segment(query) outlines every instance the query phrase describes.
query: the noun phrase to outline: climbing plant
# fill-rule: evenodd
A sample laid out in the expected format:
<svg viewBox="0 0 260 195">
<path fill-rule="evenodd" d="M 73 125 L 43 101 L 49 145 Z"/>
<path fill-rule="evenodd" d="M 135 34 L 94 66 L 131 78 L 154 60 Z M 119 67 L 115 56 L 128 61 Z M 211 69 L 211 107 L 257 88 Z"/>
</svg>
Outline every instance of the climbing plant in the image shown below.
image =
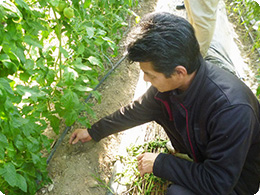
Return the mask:
<svg viewBox="0 0 260 195">
<path fill-rule="evenodd" d="M 46 160 L 43 156 L 43 151 L 49 152 L 51 141 L 42 133 L 49 125 L 58 135 L 60 122 L 64 120 L 65 124 L 69 126 L 76 121 L 89 128 L 89 118 L 95 116 L 90 104 L 83 101 L 90 93 L 99 101 L 101 96 L 93 90 L 99 79 L 111 66 L 111 58 L 118 56 L 118 45 L 123 33 L 123 28 L 127 26 L 126 19 L 133 7 L 137 5 L 137 1 L 129 0 L 112 0 L 108 1 L 88 0 L 2 0 L 0 4 L 0 191 L 7 194 L 35 194 L 36 190 L 50 181 L 46 168 Z"/>
</svg>

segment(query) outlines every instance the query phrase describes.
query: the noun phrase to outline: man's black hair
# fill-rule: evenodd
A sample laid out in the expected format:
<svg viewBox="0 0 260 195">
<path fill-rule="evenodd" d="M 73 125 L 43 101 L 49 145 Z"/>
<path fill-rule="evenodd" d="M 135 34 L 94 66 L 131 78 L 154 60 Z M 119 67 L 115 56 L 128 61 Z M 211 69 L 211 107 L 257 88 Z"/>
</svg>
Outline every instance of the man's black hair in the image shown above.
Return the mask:
<svg viewBox="0 0 260 195">
<path fill-rule="evenodd" d="M 200 64 L 200 60 L 199 60 L 201 56 L 198 42 L 195 36 L 194 30 L 190 23 L 185 19 L 166 12 L 158 13 L 154 12 L 146 15 L 140 22 L 130 33 L 127 40 L 127 50 L 128 58 L 130 62 L 151 62 L 155 71 L 163 73 L 166 77 L 170 77 L 174 71 L 176 66 L 180 65 L 185 67 L 188 73 L 189 74 L 195 71 L 199 68 Z"/>
</svg>

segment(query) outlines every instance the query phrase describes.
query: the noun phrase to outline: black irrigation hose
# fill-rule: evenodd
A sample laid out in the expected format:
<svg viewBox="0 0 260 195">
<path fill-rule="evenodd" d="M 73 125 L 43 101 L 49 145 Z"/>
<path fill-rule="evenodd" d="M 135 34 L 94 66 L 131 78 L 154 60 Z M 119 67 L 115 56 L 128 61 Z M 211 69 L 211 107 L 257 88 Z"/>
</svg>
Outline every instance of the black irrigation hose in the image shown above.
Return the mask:
<svg viewBox="0 0 260 195">
<path fill-rule="evenodd" d="M 59 145 L 60 145 L 66 135 L 71 128 L 71 126 L 66 126 L 66 127 L 62 134 L 59 138 L 57 142 L 55 143 L 54 147 L 53 147 L 51 152 L 47 159 L 47 163 L 48 165 L 50 161 Z M 126 55 L 124 55 L 109 71 L 100 81 L 97 86 L 93 89 L 93 91 L 97 90 L 100 86 L 113 71 L 117 68 L 126 57 Z M 91 94 L 86 98 L 85 103 L 92 97 L 92 94 Z"/>
</svg>

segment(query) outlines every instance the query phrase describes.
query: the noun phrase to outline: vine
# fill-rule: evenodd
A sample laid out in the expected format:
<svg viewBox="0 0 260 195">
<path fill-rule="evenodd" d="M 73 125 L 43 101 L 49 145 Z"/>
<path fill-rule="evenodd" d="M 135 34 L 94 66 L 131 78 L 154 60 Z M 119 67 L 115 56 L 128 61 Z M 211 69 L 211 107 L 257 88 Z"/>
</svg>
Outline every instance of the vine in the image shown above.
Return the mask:
<svg viewBox="0 0 260 195">
<path fill-rule="evenodd" d="M 130 11 L 128 10 L 137 5 L 137 1 L 127 0 L 112 0 L 108 1 L 102 0 L 73 0 L 69 1 L 49 0 L 5 0 L 0 2 L 0 191 L 6 194 L 34 194 L 42 186 L 50 182 L 46 168 L 46 158 L 42 156 L 45 149 L 49 153 L 51 141 L 42 133 L 49 125 L 57 135 L 62 120 L 68 127 L 77 121 L 86 127 L 90 126 L 89 119 L 95 116 L 90 103 L 85 103 L 84 99 L 91 93 L 100 102 L 100 95 L 92 89 L 97 85 L 99 77 L 103 75 L 110 67 L 109 59 L 118 55 L 118 44 L 122 36 L 123 28 L 128 24 L 124 22 Z M 82 112 L 87 113 L 82 116 Z"/>
</svg>

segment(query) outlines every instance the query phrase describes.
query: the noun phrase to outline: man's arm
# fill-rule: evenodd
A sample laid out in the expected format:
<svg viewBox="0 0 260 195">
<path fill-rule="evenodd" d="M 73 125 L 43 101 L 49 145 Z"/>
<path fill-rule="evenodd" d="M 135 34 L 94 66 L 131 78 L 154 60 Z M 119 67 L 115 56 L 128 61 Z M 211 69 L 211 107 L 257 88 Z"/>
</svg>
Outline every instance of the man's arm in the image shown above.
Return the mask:
<svg viewBox="0 0 260 195">
<path fill-rule="evenodd" d="M 153 98 L 157 91 L 154 87 L 150 87 L 144 95 L 137 100 L 130 104 L 118 110 L 112 114 L 101 119 L 92 126 L 88 131 L 93 140 L 98 141 L 103 138 L 107 136 L 130 128 L 135 126 L 140 125 L 153 120 L 157 117 L 161 115 L 162 110 L 159 102 Z"/>
</svg>

